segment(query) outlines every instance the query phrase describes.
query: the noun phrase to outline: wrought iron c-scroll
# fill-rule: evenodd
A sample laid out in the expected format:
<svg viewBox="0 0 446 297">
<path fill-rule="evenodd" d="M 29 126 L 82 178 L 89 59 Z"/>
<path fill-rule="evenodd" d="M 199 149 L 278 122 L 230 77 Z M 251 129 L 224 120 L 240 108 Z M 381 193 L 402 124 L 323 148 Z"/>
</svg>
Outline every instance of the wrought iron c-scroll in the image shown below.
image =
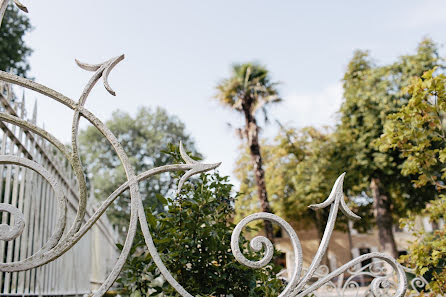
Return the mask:
<svg viewBox="0 0 446 297">
<path fill-rule="evenodd" d="M 116 95 L 108 82 L 109 73 L 125 56 L 121 55 L 100 64 L 92 65 L 76 61 L 79 67 L 93 73 L 77 101 L 73 100 L 54 90 L 38 83 L 0 70 L 0 80 L 32 90 L 48 97 L 73 110 L 71 150 L 49 133 L 33 124 L 18 117 L 5 113 L 0 113 L 0 120 L 29 130 L 45 139 L 57 148 L 66 158 L 73 168 L 79 184 L 79 204 L 75 219 L 70 227 L 66 226 L 67 200 L 60 185 L 50 172 L 32 160 L 11 155 L 0 155 L 0 164 L 13 164 L 29 168 L 44 177 L 53 188 L 58 203 L 56 227 L 49 239 L 38 252 L 26 259 L 9 263 L 0 263 L 0 271 L 5 272 L 23 271 L 44 265 L 58 258 L 76 244 L 79 240 L 95 223 L 117 197 L 129 188 L 131 197 L 131 213 L 128 231 L 123 249 L 112 271 L 93 296 L 101 296 L 111 287 L 118 276 L 129 254 L 136 230 L 139 222 L 148 249 L 155 263 L 167 281 L 183 296 L 193 297 L 174 278 L 162 261 L 153 242 L 144 211 L 138 184 L 142 180 L 163 172 L 186 171 L 178 184 L 180 190 L 185 181 L 193 175 L 214 169 L 221 164 L 204 164 L 195 161 L 188 156 L 180 143 L 180 151 L 185 164 L 167 165 L 151 169 L 140 174 L 136 174 L 130 164 L 128 157 L 115 136 L 97 117 L 84 107 L 86 101 L 91 91 L 98 81 L 102 78 L 105 89 L 111 94 Z M 305 296 L 330 282 L 334 278 L 342 274 L 365 260 L 373 258 L 382 260 L 392 267 L 395 273 L 395 278 L 377 277 L 371 282 L 370 291 L 374 296 L 382 296 L 382 290 L 393 286 L 395 297 L 404 296 L 407 286 L 407 280 L 403 268 L 393 258 L 381 253 L 370 253 L 361 256 L 310 283 L 310 279 L 317 276 L 317 270 L 327 249 L 339 208 L 349 219 L 360 219 L 347 206 L 343 197 L 343 186 L 344 173 L 336 181 L 328 198 L 322 203 L 310 206 L 315 209 L 330 207 L 329 217 L 321 243 L 309 269 L 302 273 L 303 259 L 301 245 L 297 235 L 291 226 L 278 216 L 268 213 L 256 213 L 245 218 L 236 226 L 231 239 L 231 248 L 234 256 L 240 263 L 255 269 L 265 266 L 271 261 L 273 253 L 273 245 L 267 238 L 260 236 L 253 238 L 250 243 L 252 248 L 257 251 L 264 249 L 264 257 L 258 261 L 251 261 L 242 254 L 239 245 L 239 237 L 242 230 L 249 222 L 256 220 L 268 220 L 277 224 L 287 232 L 291 240 L 295 257 L 295 268 L 292 277 L 280 296 Z M 87 201 L 87 187 L 79 156 L 77 138 L 80 117 L 83 117 L 96 127 L 110 143 L 122 162 L 128 180 L 114 191 L 84 224 Z M 20 210 L 11 205 L 0 203 L 0 211 L 9 212 L 14 218 L 14 226 L 4 224 L 0 225 L 0 240 L 8 241 L 20 236 L 26 223 Z M 0 0 L 0 24 L 9 1 Z M 27 13 L 27 8 L 17 0 L 14 0 L 15 5 Z"/>
</svg>

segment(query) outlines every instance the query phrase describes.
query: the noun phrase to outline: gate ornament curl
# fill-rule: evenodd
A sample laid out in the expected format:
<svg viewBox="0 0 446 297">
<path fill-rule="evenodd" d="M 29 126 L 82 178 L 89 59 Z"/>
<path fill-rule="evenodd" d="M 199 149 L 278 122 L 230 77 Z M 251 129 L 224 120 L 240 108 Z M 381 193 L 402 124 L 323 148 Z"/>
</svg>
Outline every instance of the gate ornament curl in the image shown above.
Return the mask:
<svg viewBox="0 0 446 297">
<path fill-rule="evenodd" d="M 180 142 L 180 153 L 185 163 L 169 165 L 154 168 L 137 175 L 131 166 L 128 157 L 115 136 L 97 117 L 84 107 L 86 101 L 92 89 L 101 78 L 106 89 L 112 96 L 116 94 L 107 81 L 111 70 L 124 59 L 124 54 L 100 64 L 92 65 L 76 61 L 79 67 L 93 73 L 77 101 L 73 100 L 54 90 L 38 83 L 0 70 L 0 80 L 12 84 L 37 92 L 62 104 L 73 111 L 71 150 L 49 133 L 33 124 L 18 117 L 5 113 L 0 113 L 0 120 L 26 129 L 45 139 L 61 152 L 71 165 L 78 181 L 79 201 L 76 216 L 70 227 L 66 226 L 67 200 L 60 185 L 51 173 L 34 161 L 11 155 L 0 155 L 0 164 L 14 164 L 26 167 L 36 172 L 47 180 L 55 192 L 58 203 L 56 227 L 49 239 L 35 254 L 23 260 L 7 263 L 0 263 L 0 272 L 14 272 L 32 269 L 46 264 L 58 258 L 76 244 L 80 239 L 95 223 L 111 204 L 123 192 L 129 188 L 131 199 L 131 212 L 128 231 L 122 251 L 112 271 L 93 296 L 101 296 L 111 287 L 118 276 L 129 254 L 138 223 L 141 227 L 147 247 L 155 263 L 165 278 L 181 296 L 193 297 L 174 278 L 162 261 L 153 242 L 146 218 L 138 186 L 139 182 L 154 175 L 166 172 L 181 171 L 186 172 L 180 180 L 178 186 L 178 192 L 186 180 L 193 175 L 217 168 L 221 163 L 207 164 L 198 162 L 189 157 Z M 336 181 L 328 198 L 322 203 L 309 206 L 314 209 L 330 207 L 328 222 L 319 248 L 308 270 L 302 275 L 303 258 L 300 242 L 293 228 L 278 216 L 268 213 L 256 213 L 245 218 L 236 226 L 231 239 L 231 247 L 234 257 L 241 263 L 254 269 L 265 266 L 272 260 L 274 246 L 266 237 L 258 236 L 251 240 L 250 245 L 256 251 L 264 250 L 264 257 L 258 261 L 251 261 L 244 257 L 239 246 L 239 237 L 242 230 L 249 222 L 256 220 L 268 220 L 277 224 L 287 232 L 291 239 L 295 255 L 295 271 L 280 297 L 291 296 L 303 297 L 330 283 L 332 279 L 343 274 L 365 260 L 375 258 L 387 263 L 396 272 L 392 278 L 377 276 L 370 285 L 370 292 L 375 296 L 382 296 L 382 290 L 393 286 L 394 290 L 393 296 L 400 297 L 404 295 L 407 288 L 407 280 L 403 267 L 390 256 L 380 253 L 371 253 L 363 255 L 329 273 L 322 275 L 317 273 L 323 256 L 326 252 L 339 209 L 350 219 L 360 219 L 347 206 L 343 197 L 343 186 L 344 173 Z M 87 190 L 85 178 L 79 156 L 77 138 L 79 127 L 79 121 L 82 116 L 98 129 L 110 143 L 122 162 L 128 180 L 111 194 L 88 220 L 84 223 L 87 201 Z M 20 235 L 26 223 L 20 210 L 8 204 L 0 204 L 0 211 L 9 212 L 14 218 L 14 226 L 0 224 L 0 240 L 12 240 Z M 9 1 L 0 0 L 0 24 Z M 12 1 L 22 11 L 27 12 L 27 8 L 17 0 Z M 312 277 L 318 279 L 311 284 Z"/>
</svg>

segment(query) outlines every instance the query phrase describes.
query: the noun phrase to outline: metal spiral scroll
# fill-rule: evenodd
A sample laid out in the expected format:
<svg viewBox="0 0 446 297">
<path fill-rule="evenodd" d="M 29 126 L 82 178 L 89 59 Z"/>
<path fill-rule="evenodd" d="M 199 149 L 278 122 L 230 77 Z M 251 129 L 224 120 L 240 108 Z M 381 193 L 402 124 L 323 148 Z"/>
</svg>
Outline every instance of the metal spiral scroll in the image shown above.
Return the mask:
<svg viewBox="0 0 446 297">
<path fill-rule="evenodd" d="M 102 77 L 105 89 L 112 95 L 116 95 L 108 82 L 108 77 L 111 71 L 125 56 L 121 55 L 102 63 L 93 65 L 75 61 L 82 69 L 93 72 L 93 76 L 86 85 L 78 100 L 73 100 L 50 88 L 19 76 L 0 71 L 0 80 L 37 92 L 62 104 L 74 111 L 72 126 L 72 137 L 71 150 L 65 146 L 48 132 L 27 121 L 6 113 L 0 113 L 0 120 L 26 129 L 45 139 L 57 148 L 71 164 L 79 184 L 79 204 L 75 218 L 69 229 L 66 225 L 67 199 L 56 179 L 44 168 L 34 161 L 10 155 L 0 155 L 0 164 L 13 164 L 27 167 L 44 177 L 52 187 L 58 202 L 57 223 L 55 229 L 49 239 L 38 252 L 24 260 L 7 263 L 0 263 L 0 271 L 5 272 L 22 271 L 41 266 L 58 258 L 75 245 L 95 223 L 111 204 L 123 192 L 129 188 L 131 199 L 131 212 L 127 236 L 121 253 L 111 273 L 93 296 L 101 296 L 111 287 L 118 276 L 129 254 L 139 221 L 147 247 L 153 260 L 167 281 L 183 296 L 192 297 L 174 278 L 162 261 L 156 249 L 149 230 L 139 190 L 138 182 L 164 172 L 187 171 L 179 181 L 178 191 L 190 176 L 217 168 L 221 163 L 203 164 L 191 159 L 180 143 L 180 152 L 185 163 L 161 166 L 136 175 L 125 152 L 115 136 L 97 117 L 84 107 L 86 101 L 92 89 Z M 265 256 L 261 261 L 251 261 L 245 258 L 240 250 L 239 243 L 240 232 L 252 220 L 269 220 L 280 225 L 290 236 L 294 249 L 296 269 L 289 283 L 279 296 L 305 296 L 327 283 L 332 279 L 364 260 L 372 258 L 382 259 L 397 271 L 398 286 L 394 297 L 402 297 L 406 290 L 407 282 L 403 269 L 395 260 L 386 255 L 378 253 L 367 254 L 353 260 L 321 278 L 309 286 L 307 284 L 317 270 L 328 245 L 339 208 L 348 218 L 359 219 L 347 206 L 343 198 L 342 187 L 344 173 L 337 180 L 329 197 L 325 202 L 309 207 L 316 208 L 324 208 L 330 206 L 330 213 L 326 229 L 320 246 L 308 271 L 301 277 L 303 258 L 299 239 L 290 225 L 279 217 L 268 213 L 258 213 L 247 217 L 236 226 L 231 239 L 231 245 L 234 256 L 241 263 L 253 268 L 263 267 L 271 261 L 273 253 L 273 244 L 262 235 L 251 240 L 251 247 L 259 252 L 264 246 Z M 85 223 L 85 219 L 87 200 L 87 190 L 85 178 L 79 156 L 77 139 L 80 117 L 85 118 L 100 131 L 113 147 L 122 163 L 128 180 L 112 193 Z M 23 214 L 16 208 L 8 204 L 0 204 L 0 211 L 9 212 L 14 218 L 14 226 L 0 224 L 0 240 L 12 240 L 20 235 L 25 225 Z M 371 290 L 377 296 L 379 289 L 388 284 L 386 279 L 378 278 L 372 283 Z M 0 0 L 0 24 L 9 1 Z M 13 3 L 27 13 L 26 7 L 17 0 Z"/>
<path fill-rule="evenodd" d="M 266 237 L 255 237 L 251 242 L 251 246 L 258 251 L 262 243 L 266 254 L 261 260 L 256 262 L 248 260 L 242 255 L 238 246 L 238 238 L 243 227 L 253 220 L 268 220 L 278 223 L 290 236 L 292 245 L 294 249 L 296 268 L 290 282 L 279 297 L 292 296 L 303 297 L 309 295 L 310 293 L 327 284 L 333 287 L 331 280 L 359 264 L 363 261 L 374 258 L 379 259 L 387 263 L 394 269 L 397 279 L 397 287 L 393 296 L 400 297 L 404 295 L 407 287 L 407 281 L 405 273 L 402 266 L 396 262 L 393 258 L 385 254 L 379 253 L 372 253 L 366 254 L 352 260 L 346 264 L 329 273 L 319 276 L 317 281 L 308 286 L 310 280 L 317 272 L 323 257 L 327 250 L 330 238 L 334 228 L 337 215 L 339 208 L 349 219 L 358 219 L 360 218 L 351 211 L 346 204 L 343 197 L 343 182 L 345 174 L 344 172 L 336 181 L 328 198 L 322 203 L 310 206 L 311 208 L 316 209 L 324 208 L 330 206 L 330 211 L 328 220 L 324 234 L 320 245 L 310 266 L 301 279 L 298 278 L 302 270 L 302 253 L 300 243 L 295 233 L 289 224 L 280 218 L 272 214 L 266 213 L 259 213 L 249 216 L 241 221 L 236 227 L 233 234 L 231 245 L 235 258 L 241 263 L 247 266 L 255 268 L 263 267 L 271 260 L 273 251 L 272 243 Z M 380 291 L 388 287 L 392 281 L 387 277 L 377 277 L 373 281 L 370 287 L 372 294 L 377 297 L 381 296 Z"/>
<path fill-rule="evenodd" d="M 397 285 L 392 279 L 394 271 L 388 267 L 384 261 L 380 260 L 376 260 L 362 267 L 353 267 L 347 270 L 347 274 L 343 274 L 339 276 L 335 283 L 331 281 L 323 285 L 320 289 L 324 288 L 324 290 L 315 291 L 316 296 L 323 296 L 327 293 L 330 293 L 330 296 L 342 297 L 353 296 L 357 297 L 362 296 L 372 297 L 375 296 L 371 287 L 361 287 L 360 283 L 362 277 L 383 278 L 388 280 L 385 286 L 377 288 L 380 297 L 388 297 L 393 295 L 396 291 Z M 403 266 L 402 267 L 406 274 L 413 275 L 413 279 L 408 284 L 408 289 L 406 293 L 406 297 L 414 297 L 419 296 L 423 291 L 429 295 L 430 291 L 426 291 L 426 286 L 428 285 L 428 281 L 423 276 L 417 276 L 414 270 Z M 325 265 L 321 265 L 312 277 L 318 280 L 329 274 L 329 268 Z M 361 288 L 364 289 L 361 296 Z"/>
</svg>

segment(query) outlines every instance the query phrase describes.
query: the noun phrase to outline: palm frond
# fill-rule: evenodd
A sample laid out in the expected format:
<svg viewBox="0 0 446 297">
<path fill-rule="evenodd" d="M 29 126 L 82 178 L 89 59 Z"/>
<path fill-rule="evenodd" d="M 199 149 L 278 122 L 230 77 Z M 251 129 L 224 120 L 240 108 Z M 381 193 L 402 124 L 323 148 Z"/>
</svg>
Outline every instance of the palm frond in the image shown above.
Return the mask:
<svg viewBox="0 0 446 297">
<path fill-rule="evenodd" d="M 222 104 L 240 112 L 245 108 L 252 114 L 255 114 L 258 110 L 262 110 L 266 119 L 268 118 L 266 106 L 269 104 L 281 102 L 281 99 L 277 87 L 280 82 L 272 82 L 267 68 L 257 63 L 245 63 L 243 64 L 236 64 L 232 65 L 231 78 L 223 79 L 216 87 L 217 92 L 215 98 L 221 102 Z M 249 100 L 249 106 L 243 105 Z"/>
</svg>

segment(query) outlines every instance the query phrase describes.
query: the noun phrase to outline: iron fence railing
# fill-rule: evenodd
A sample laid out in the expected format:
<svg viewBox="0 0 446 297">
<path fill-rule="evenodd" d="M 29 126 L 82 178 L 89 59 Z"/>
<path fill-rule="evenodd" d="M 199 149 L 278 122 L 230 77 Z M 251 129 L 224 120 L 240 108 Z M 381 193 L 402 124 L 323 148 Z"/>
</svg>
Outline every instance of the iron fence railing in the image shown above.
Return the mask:
<svg viewBox="0 0 446 297">
<path fill-rule="evenodd" d="M 76 294 L 90 293 L 95 286 L 97 281 L 102 281 L 111 269 L 113 263 L 118 253 L 115 245 L 116 237 L 105 216 L 99 220 L 89 233 L 81 239 L 75 247 L 56 260 L 47 265 L 23 271 L 11 272 L 0 272 L 0 295 L 37 296 L 71 295 Z M 21 231 L 21 236 L 14 238 L 7 236 L 9 240 L 0 242 L 0 259 L 5 263 L 22 261 L 34 254 L 47 242 L 56 224 L 57 201 L 50 184 L 45 178 L 29 168 L 20 165 L 15 162 L 11 162 L 0 166 L 0 209 L 4 210 L 1 215 L 1 222 L 5 224 L 2 230 L 7 230 L 4 234 L 14 235 L 14 229 L 5 228 L 12 223 Z M 73 221 L 78 206 L 78 185 L 71 168 L 59 153 L 53 150 L 50 144 L 42 138 L 21 127 L 8 123 L 0 122 L 0 155 L 12 158 L 24 158 L 42 165 L 54 178 L 55 182 L 59 184 L 64 194 L 67 198 L 67 222 Z M 9 85 L 0 83 L 0 105 L 3 113 L 25 120 L 26 114 L 24 98 L 20 100 L 16 98 Z M 35 123 L 37 115 L 35 108 L 31 122 Z M 90 217 L 93 209 L 89 206 L 86 217 Z M 95 252 L 95 246 L 101 246 L 100 255 Z"/>
</svg>

